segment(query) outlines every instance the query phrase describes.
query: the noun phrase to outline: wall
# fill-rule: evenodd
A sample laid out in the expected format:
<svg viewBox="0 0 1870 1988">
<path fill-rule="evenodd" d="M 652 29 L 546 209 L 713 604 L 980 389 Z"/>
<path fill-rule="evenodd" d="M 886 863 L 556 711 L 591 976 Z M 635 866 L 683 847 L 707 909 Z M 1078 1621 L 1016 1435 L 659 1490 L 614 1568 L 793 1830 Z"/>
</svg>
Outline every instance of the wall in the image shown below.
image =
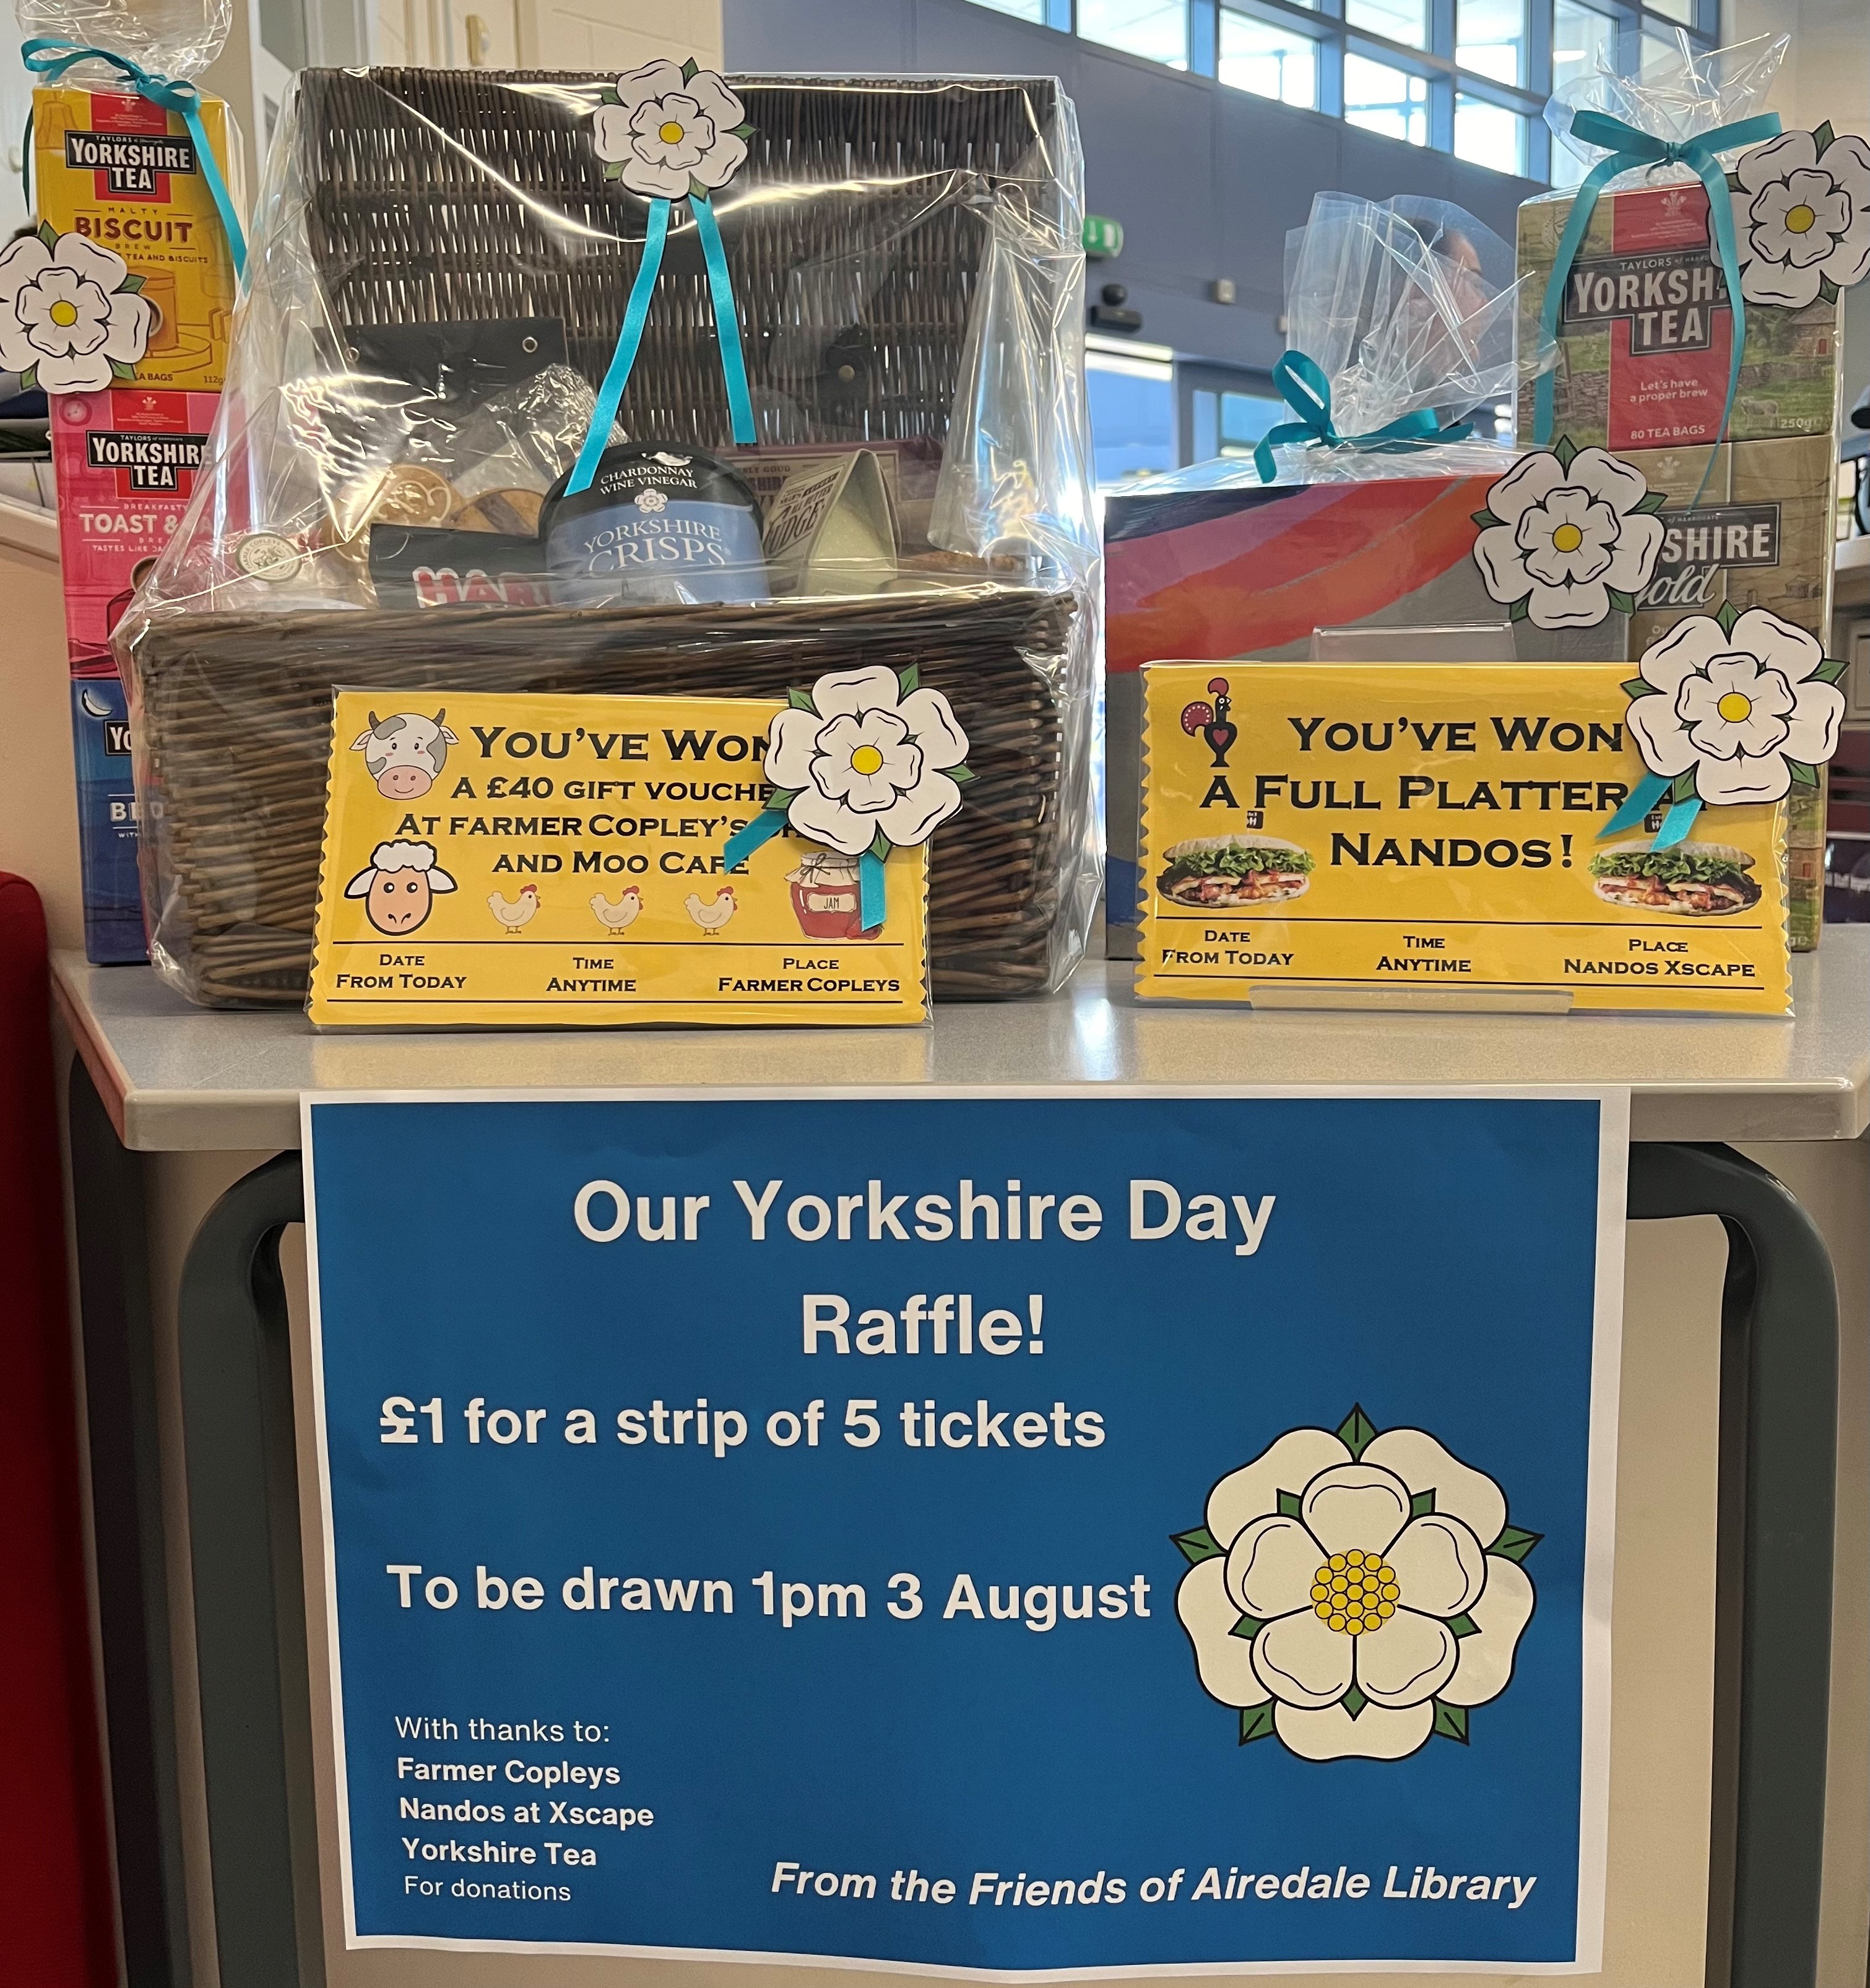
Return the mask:
<svg viewBox="0 0 1870 1988">
<path fill-rule="evenodd" d="M 521 0 L 522 42 L 526 62 L 543 67 L 633 69 L 658 58 L 693 58 L 702 66 L 719 67 L 723 63 L 722 0 Z"/>
<path fill-rule="evenodd" d="M 19 532 L 15 537 L 45 536 L 48 540 L 41 550 L 0 540 L 0 594 L 7 602 L 7 641 L 0 652 L 0 697 L 7 716 L 0 733 L 0 867 L 28 878 L 40 891 L 53 947 L 83 947 L 83 935 L 69 672 L 59 563 L 48 535 Z"/>
<path fill-rule="evenodd" d="M 1378 200 L 1405 192 L 1452 199 L 1511 240 L 1517 203 L 1537 188 L 1527 182 L 1353 128 L 1335 119 L 1287 107 L 1005 16 L 968 0 L 725 0 L 726 59 L 732 70 L 1058 75 L 1077 106 L 1086 152 L 1088 209 L 1122 221 L 1127 240 L 1121 258 L 1092 265 L 1091 284 L 1121 280 L 1146 320 L 1141 336 L 1189 356 L 1266 367 L 1280 354 L 1284 234 L 1305 221 L 1314 191 L 1339 189 Z M 1207 301 L 1209 282 L 1225 276 L 1237 283 L 1239 302 L 1226 307 Z"/>
</svg>

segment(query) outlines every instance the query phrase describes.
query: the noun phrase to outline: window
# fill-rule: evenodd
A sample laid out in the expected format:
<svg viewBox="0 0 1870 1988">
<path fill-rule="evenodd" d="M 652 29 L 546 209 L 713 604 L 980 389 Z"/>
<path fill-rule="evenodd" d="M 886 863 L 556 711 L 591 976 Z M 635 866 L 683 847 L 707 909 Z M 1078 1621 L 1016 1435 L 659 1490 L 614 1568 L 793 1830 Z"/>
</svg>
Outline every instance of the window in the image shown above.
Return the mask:
<svg viewBox="0 0 1870 1988">
<path fill-rule="evenodd" d="M 1588 76 L 1615 71 L 1618 23 L 1611 16 L 1573 0 L 1554 0 L 1551 57 L 1553 86 L 1556 92 Z"/>
<path fill-rule="evenodd" d="M 1428 144 L 1428 79 L 1354 53 L 1347 53 L 1344 63 L 1344 117 L 1351 125 L 1419 146 Z"/>
<path fill-rule="evenodd" d="M 1222 84 L 1308 110 L 1317 106 L 1317 42 L 1307 34 L 1253 15 L 1223 9 L 1219 16 L 1216 74 Z"/>
<path fill-rule="evenodd" d="M 1454 124 L 1454 150 L 1457 157 L 1510 174 L 1523 174 L 1525 171 L 1527 120 L 1523 115 L 1493 103 L 1464 94 L 1456 94 Z"/>
<path fill-rule="evenodd" d="M 1199 463 L 1218 457 L 1250 457 L 1255 445 L 1276 425 L 1290 417 L 1290 410 L 1275 395 L 1195 387 L 1192 396 L 1192 431 L 1190 461 Z"/>
<path fill-rule="evenodd" d="M 1458 67 L 1517 88 L 1527 82 L 1526 0 L 1458 0 L 1456 58 Z"/>
<path fill-rule="evenodd" d="M 1598 154 L 1582 159 L 1547 125 L 1545 86 L 1561 93 L 1598 74 L 1628 77 L 1661 63 L 1679 65 L 1683 41 L 1697 55 L 1712 48 L 1720 27 L 1720 0 L 976 0 L 976 4 L 1213 80 L 1222 86 L 1304 111 L 1325 113 L 1402 142 L 1439 150 L 1490 170 L 1567 188 L 1576 185 Z"/>
<path fill-rule="evenodd" d="M 1349 25 L 1411 47 L 1422 48 L 1427 46 L 1427 0 L 1347 0 L 1345 19 Z"/>
<path fill-rule="evenodd" d="M 1091 423 L 1095 479 L 1099 489 L 1107 490 L 1129 479 L 1170 470 L 1177 465 L 1175 398 L 1173 360 L 1166 348 L 1144 348 L 1151 354 L 1091 347 L 1086 352 L 1087 400 Z"/>
<path fill-rule="evenodd" d="M 1077 30 L 1082 37 L 1181 69 L 1189 66 L 1189 0 L 1077 0 Z"/>
</svg>

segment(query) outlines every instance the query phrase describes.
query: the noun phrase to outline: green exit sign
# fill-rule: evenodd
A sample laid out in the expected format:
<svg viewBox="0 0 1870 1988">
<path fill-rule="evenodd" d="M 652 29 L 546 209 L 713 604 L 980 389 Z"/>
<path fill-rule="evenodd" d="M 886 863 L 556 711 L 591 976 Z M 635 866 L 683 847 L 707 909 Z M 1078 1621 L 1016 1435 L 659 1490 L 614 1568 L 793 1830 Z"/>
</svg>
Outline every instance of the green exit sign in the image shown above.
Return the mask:
<svg viewBox="0 0 1870 1988">
<path fill-rule="evenodd" d="M 1083 223 L 1082 245 L 1087 256 L 1099 259 L 1115 257 L 1121 253 L 1124 242 L 1124 231 L 1121 223 L 1114 218 L 1095 215 L 1087 215 Z"/>
</svg>

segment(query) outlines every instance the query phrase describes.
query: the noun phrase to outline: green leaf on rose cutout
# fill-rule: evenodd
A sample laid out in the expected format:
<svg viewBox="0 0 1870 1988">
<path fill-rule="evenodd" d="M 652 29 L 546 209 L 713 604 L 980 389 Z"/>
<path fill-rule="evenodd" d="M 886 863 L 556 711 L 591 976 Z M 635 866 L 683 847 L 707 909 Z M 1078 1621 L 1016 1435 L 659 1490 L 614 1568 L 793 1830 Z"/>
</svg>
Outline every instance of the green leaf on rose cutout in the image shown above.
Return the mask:
<svg viewBox="0 0 1870 1988">
<path fill-rule="evenodd" d="M 1352 1409 L 1335 1431 L 1336 1435 L 1350 1452 L 1353 1460 L 1358 1460 L 1379 1432 L 1359 1404 L 1354 1404 Z"/>
<path fill-rule="evenodd" d="M 1544 1537 L 1543 1534 L 1530 1531 L 1508 1524 L 1486 1550 L 1489 1553 L 1521 1564 Z"/>
<path fill-rule="evenodd" d="M 1257 1706 L 1245 1708 L 1241 1711 L 1239 1744 L 1244 1746 L 1273 1736 L 1274 1730 L 1274 1707 L 1270 1699 Z"/>
<path fill-rule="evenodd" d="M 1198 1565 L 1206 1560 L 1222 1555 L 1224 1550 L 1205 1524 L 1185 1532 L 1171 1536 L 1172 1542 L 1192 1565 Z"/>
<path fill-rule="evenodd" d="M 1434 1702 L 1433 1736 L 1448 1739 L 1464 1745 L 1469 1743 L 1468 1708 L 1446 1703 L 1438 1699 Z"/>
</svg>

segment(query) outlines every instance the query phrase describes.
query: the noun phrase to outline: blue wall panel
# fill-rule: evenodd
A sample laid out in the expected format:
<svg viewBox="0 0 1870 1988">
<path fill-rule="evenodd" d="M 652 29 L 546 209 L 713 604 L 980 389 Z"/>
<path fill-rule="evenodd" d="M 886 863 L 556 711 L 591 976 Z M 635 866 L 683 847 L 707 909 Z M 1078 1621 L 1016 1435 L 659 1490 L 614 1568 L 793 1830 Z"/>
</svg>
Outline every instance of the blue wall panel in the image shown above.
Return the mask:
<svg viewBox="0 0 1870 1988">
<path fill-rule="evenodd" d="M 1086 153 L 1088 206 L 1123 222 L 1127 243 L 1120 259 L 1091 265 L 1090 286 L 1121 281 L 1146 320 L 1141 336 L 1190 356 L 1264 367 L 1279 353 L 1283 235 L 1306 219 L 1314 191 L 1335 188 L 1378 200 L 1408 191 L 1453 199 L 1511 240 L 1517 203 L 1539 188 L 1528 183 L 1172 71 L 959 0 L 725 0 L 725 59 L 732 70 L 1057 75 L 1077 106 Z M 1229 308 L 1208 301 L 1209 283 L 1223 276 L 1236 281 L 1240 302 Z"/>
</svg>

